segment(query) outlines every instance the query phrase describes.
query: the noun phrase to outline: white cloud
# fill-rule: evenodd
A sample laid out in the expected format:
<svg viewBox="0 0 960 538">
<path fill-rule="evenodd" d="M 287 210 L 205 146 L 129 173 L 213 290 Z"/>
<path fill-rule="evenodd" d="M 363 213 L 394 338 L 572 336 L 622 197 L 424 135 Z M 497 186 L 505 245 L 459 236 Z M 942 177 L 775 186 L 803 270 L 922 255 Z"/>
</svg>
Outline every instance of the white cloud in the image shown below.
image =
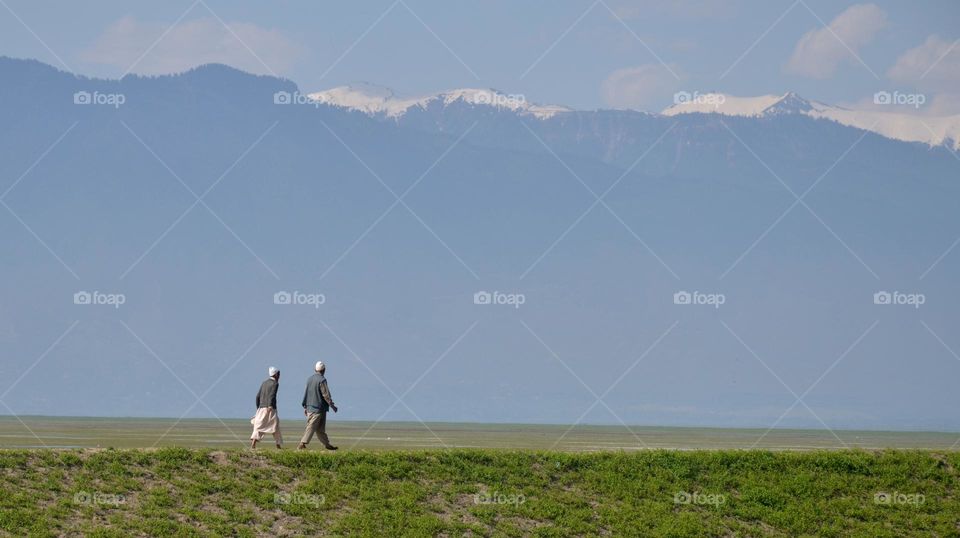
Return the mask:
<svg viewBox="0 0 960 538">
<path fill-rule="evenodd" d="M 784 67 L 786 72 L 818 79 L 828 78 L 835 73 L 843 62 L 857 62 L 856 56 L 861 48 L 872 40 L 877 33 L 886 26 L 886 14 L 874 4 L 858 4 L 848 8 L 831 21 L 828 26 L 807 32 L 798 42 L 791 57 Z"/>
<path fill-rule="evenodd" d="M 923 44 L 907 51 L 902 54 L 888 71 L 887 76 L 898 82 L 914 84 L 918 86 L 937 87 L 943 89 L 960 87 L 960 44 L 943 39 L 936 35 L 930 35 Z"/>
<path fill-rule="evenodd" d="M 670 69 L 660 64 L 646 64 L 639 66 L 619 69 L 610 74 L 603 82 L 601 88 L 603 100 L 608 105 L 615 108 L 626 108 L 642 110 L 659 109 L 678 88 L 680 82 L 670 71 L 679 72 L 676 66 L 670 64 Z"/>
<path fill-rule="evenodd" d="M 908 88 L 914 88 L 930 95 L 925 112 L 930 115 L 951 115 L 960 113 L 960 42 L 947 40 L 935 35 L 930 35 L 924 43 L 901 54 L 886 74 L 891 80 Z"/>
<path fill-rule="evenodd" d="M 171 29 L 165 24 L 141 22 L 127 15 L 111 25 L 95 41 L 92 45 L 80 53 L 81 60 L 91 63 L 108 65 L 125 72 L 129 70 L 135 73 L 153 75 L 180 72 L 205 63 L 223 63 L 256 74 L 284 73 L 302 53 L 302 49 L 276 29 L 265 29 L 251 23 L 228 22 L 226 27 L 214 18 L 202 18 L 182 21 Z M 151 49 L 157 38 L 161 40 Z M 169 29 L 168 33 L 160 38 Z"/>
</svg>

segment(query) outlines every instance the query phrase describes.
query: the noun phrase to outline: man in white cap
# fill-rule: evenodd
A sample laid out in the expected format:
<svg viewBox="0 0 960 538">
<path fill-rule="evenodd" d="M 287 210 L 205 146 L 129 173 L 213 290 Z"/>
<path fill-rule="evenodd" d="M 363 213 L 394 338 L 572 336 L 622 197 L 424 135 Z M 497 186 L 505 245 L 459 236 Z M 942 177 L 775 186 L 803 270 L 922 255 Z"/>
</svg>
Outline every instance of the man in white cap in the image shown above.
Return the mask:
<svg viewBox="0 0 960 538">
<path fill-rule="evenodd" d="M 282 439 L 277 411 L 277 396 L 280 372 L 277 368 L 271 366 L 268 370 L 268 379 L 262 383 L 256 397 L 257 412 L 251 420 L 253 427 L 253 432 L 251 436 L 251 449 L 255 449 L 258 441 L 267 433 L 273 434 L 277 449 L 282 448 Z"/>
<path fill-rule="evenodd" d="M 339 410 L 334 403 L 324 376 L 325 366 L 321 360 L 315 363 L 315 374 L 308 379 L 302 403 L 304 414 L 307 418 L 307 423 L 305 431 L 297 449 L 304 449 L 315 434 L 326 449 L 331 450 L 337 450 L 336 446 L 331 445 L 325 431 L 327 409 L 332 409 L 335 413 Z"/>
</svg>

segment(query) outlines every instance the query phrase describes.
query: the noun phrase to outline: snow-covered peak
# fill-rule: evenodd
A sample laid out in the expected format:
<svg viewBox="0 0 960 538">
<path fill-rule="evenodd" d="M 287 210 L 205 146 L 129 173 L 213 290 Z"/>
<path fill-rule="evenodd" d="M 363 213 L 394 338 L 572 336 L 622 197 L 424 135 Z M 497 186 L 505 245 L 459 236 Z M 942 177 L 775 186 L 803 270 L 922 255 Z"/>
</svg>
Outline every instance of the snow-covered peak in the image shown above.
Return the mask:
<svg viewBox="0 0 960 538">
<path fill-rule="evenodd" d="M 671 116 L 690 113 L 714 113 L 732 116 L 756 117 L 787 113 L 804 113 L 819 108 L 822 104 L 809 101 L 792 92 L 781 95 L 767 95 L 755 97 L 740 97 L 719 93 L 698 93 L 678 92 L 675 96 L 675 104 L 662 111 L 662 115 Z"/>
<path fill-rule="evenodd" d="M 960 115 L 941 117 L 926 117 L 894 111 L 878 110 L 852 110 L 805 99 L 792 92 L 781 95 L 767 95 L 755 97 L 739 97 L 718 93 L 694 93 L 680 92 L 674 97 L 677 102 L 660 113 L 667 116 L 695 113 L 718 114 L 729 116 L 756 117 L 766 117 L 784 114 L 800 114 L 812 117 L 830 119 L 841 124 L 874 132 L 888 138 L 910 142 L 920 142 L 933 146 L 946 145 L 960 149 Z"/>
<path fill-rule="evenodd" d="M 391 89 L 363 82 L 334 88 L 325 91 L 309 94 L 308 98 L 321 103 L 361 111 L 368 114 L 385 114 L 389 116 L 394 116 L 403 112 L 409 105 L 401 106 L 402 100 L 398 99 Z"/>
<path fill-rule="evenodd" d="M 311 94 L 307 97 L 318 102 L 347 109 L 360 111 L 370 115 L 382 115 L 392 118 L 400 118 L 415 106 L 425 109 L 437 102 L 445 106 L 460 102 L 475 106 L 490 106 L 544 119 L 559 113 L 572 111 L 565 107 L 553 105 L 540 105 L 528 103 L 523 95 L 508 94 L 492 89 L 465 88 L 414 97 L 400 97 L 390 89 L 365 83 L 347 85 Z"/>
<path fill-rule="evenodd" d="M 810 101 L 792 92 L 788 92 L 777 100 L 774 104 L 764 109 L 763 115 L 785 114 L 808 113 L 822 108 L 826 105 Z"/>
</svg>

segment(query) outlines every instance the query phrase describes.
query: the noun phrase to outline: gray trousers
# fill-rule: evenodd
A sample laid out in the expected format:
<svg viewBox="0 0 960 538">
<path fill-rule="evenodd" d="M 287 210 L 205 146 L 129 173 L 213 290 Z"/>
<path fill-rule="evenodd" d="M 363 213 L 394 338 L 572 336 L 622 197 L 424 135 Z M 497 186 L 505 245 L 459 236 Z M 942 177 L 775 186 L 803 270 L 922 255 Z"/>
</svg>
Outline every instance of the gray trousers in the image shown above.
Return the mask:
<svg viewBox="0 0 960 538">
<path fill-rule="evenodd" d="M 330 442 L 325 431 L 326 417 L 326 412 L 310 412 L 307 417 L 307 423 L 306 428 L 300 442 L 305 445 L 309 444 L 313 436 L 316 435 L 318 439 L 324 447 L 330 446 Z"/>
</svg>

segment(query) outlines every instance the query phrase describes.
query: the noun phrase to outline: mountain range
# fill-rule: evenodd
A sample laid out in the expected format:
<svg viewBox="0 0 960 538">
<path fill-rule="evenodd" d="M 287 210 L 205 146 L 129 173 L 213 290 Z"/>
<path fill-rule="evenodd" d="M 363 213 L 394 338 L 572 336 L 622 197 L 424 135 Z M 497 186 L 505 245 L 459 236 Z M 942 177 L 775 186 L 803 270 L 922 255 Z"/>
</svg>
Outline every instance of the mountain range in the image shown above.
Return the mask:
<svg viewBox="0 0 960 538">
<path fill-rule="evenodd" d="M 937 117 L 921 116 L 902 112 L 903 104 L 892 111 L 876 110 L 855 110 L 808 100 L 792 92 L 781 95 L 767 95 L 756 97 L 740 97 L 719 93 L 700 93 L 678 92 L 675 96 L 676 103 L 659 113 L 666 116 L 697 113 L 760 118 L 783 114 L 797 114 L 832 120 L 844 125 L 871 131 L 892 139 L 960 149 L 960 115 Z M 308 94 L 309 98 L 321 103 L 349 110 L 359 111 L 375 117 L 383 117 L 398 120 L 413 108 L 423 110 L 436 106 L 444 107 L 456 102 L 477 106 L 487 106 L 511 111 L 520 115 L 544 119 L 578 112 L 570 108 L 558 105 L 543 105 L 528 103 L 523 95 L 506 93 L 500 90 L 464 88 L 415 97 L 400 97 L 391 89 L 367 83 L 360 83 Z M 878 92 L 875 98 L 879 105 L 893 105 L 895 97 L 888 92 Z"/>
<path fill-rule="evenodd" d="M 523 96 L 489 90 L 464 90 L 406 99 L 369 85 L 318 92 L 303 91 L 291 81 L 212 64 L 176 75 L 101 80 L 72 75 L 36 61 L 0 58 L 0 249 L 0 377 L 7 380 L 0 397 L 17 414 L 250 417 L 255 391 L 270 365 L 281 368 L 280 415 L 297 416 L 303 381 L 317 359 L 325 360 L 340 419 L 593 423 L 672 425 L 958 430 L 954 331 L 960 312 L 956 242 L 960 232 L 960 165 L 950 143 L 910 142 L 842 122 L 837 109 L 792 96 L 722 102 L 720 114 L 675 107 L 657 114 L 626 110 L 580 111 L 528 103 Z M 898 304 L 898 297 L 919 295 L 924 303 Z M 91 299 L 121 295 L 124 302 Z"/>
</svg>

